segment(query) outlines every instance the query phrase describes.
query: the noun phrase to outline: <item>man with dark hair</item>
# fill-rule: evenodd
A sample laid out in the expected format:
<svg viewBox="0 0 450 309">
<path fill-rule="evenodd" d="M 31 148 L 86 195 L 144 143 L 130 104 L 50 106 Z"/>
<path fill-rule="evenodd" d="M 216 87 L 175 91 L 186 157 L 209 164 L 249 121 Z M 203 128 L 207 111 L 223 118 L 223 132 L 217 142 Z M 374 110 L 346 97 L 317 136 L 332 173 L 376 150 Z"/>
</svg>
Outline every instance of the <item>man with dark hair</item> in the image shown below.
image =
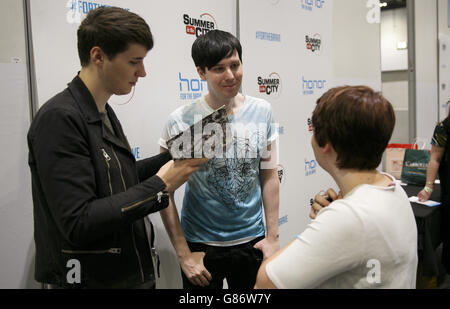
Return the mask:
<svg viewBox="0 0 450 309">
<path fill-rule="evenodd" d="M 331 89 L 319 99 L 312 118 L 314 133 L 312 139 L 312 145 L 318 164 L 332 176 L 341 191 L 339 195 L 332 189 L 328 190 L 327 195 L 333 202 L 327 201 L 327 196 L 317 195 L 310 214 L 313 221 L 295 240 L 264 262 L 259 271 L 256 288 L 415 288 L 417 267 L 417 228 L 409 200 L 404 191 L 391 175 L 381 173 L 376 170 L 391 137 L 395 123 L 395 116 L 391 104 L 380 94 L 365 86 L 345 86 Z"/>
<path fill-rule="evenodd" d="M 124 14 L 123 9 L 112 7 L 101 7 L 90 12 L 83 21 L 79 28 L 77 33 L 78 37 L 78 51 L 82 67 L 89 65 L 91 59 L 90 55 L 92 47 L 97 46 L 101 47 L 104 52 L 110 60 L 118 54 L 127 50 L 129 43 L 141 44 L 148 52 L 152 49 L 154 44 L 152 34 L 148 25 L 140 16 L 132 13 L 128 14 Z"/>
<path fill-rule="evenodd" d="M 236 52 L 239 59 L 242 64 L 242 47 L 238 39 L 234 36 L 224 31 L 216 30 L 206 36 L 202 36 L 193 43 L 191 54 L 195 65 L 198 70 L 199 68 L 201 73 L 206 72 L 206 69 L 210 69 L 213 67 L 223 59 L 231 57 Z"/>
<path fill-rule="evenodd" d="M 155 282 L 152 256 L 153 228 L 147 216 L 168 206 L 167 192 L 172 192 L 188 179 L 190 174 L 208 161 L 203 159 L 173 162 L 169 153 L 136 162 L 119 121 L 107 101 L 111 96 L 128 94 L 140 78 L 146 76 L 143 60 L 153 45 L 152 35 L 146 22 L 138 15 L 119 8 L 102 7 L 90 12 L 80 26 L 78 32 L 79 54 L 82 66 L 81 70 L 66 89 L 45 103 L 35 117 L 28 132 L 29 162 L 32 178 L 36 253 L 35 280 L 54 288 L 154 288 Z"/>
<path fill-rule="evenodd" d="M 168 147 L 166 142 L 195 123 L 197 119 L 202 119 L 224 105 L 228 114 L 228 132 L 215 132 L 219 138 L 215 141 L 223 141 L 225 134 L 230 142 L 224 153 L 215 153 L 208 163 L 192 176 L 186 186 L 180 222 L 172 193 L 169 198 L 169 207 L 161 213 L 162 218 L 180 262 L 184 288 L 222 288 L 224 278 L 230 288 L 252 288 L 255 282 L 257 271 L 263 258 L 267 258 L 279 248 L 278 239 L 278 225 L 279 187 L 276 162 L 276 142 L 278 133 L 275 127 L 270 104 L 264 100 L 239 94 L 243 75 L 242 62 L 242 49 L 239 40 L 230 33 L 218 30 L 214 30 L 196 39 L 192 47 L 192 54 L 199 76 L 208 83 L 210 93 L 191 104 L 184 105 L 171 114 L 160 141 L 161 151 L 166 152 Z M 267 229 L 263 225 L 262 206 L 264 206 Z M 216 145 L 215 149 L 222 149 L 224 145 Z"/>
</svg>

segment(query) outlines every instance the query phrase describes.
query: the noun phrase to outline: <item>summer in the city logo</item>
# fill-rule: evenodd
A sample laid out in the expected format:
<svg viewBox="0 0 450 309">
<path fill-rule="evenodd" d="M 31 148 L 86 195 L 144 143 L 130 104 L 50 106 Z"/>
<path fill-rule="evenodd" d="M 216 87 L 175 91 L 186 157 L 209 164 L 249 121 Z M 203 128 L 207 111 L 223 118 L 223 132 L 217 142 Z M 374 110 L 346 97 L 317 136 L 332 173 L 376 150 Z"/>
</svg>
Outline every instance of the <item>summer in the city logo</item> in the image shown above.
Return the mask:
<svg viewBox="0 0 450 309">
<path fill-rule="evenodd" d="M 257 78 L 259 90 L 259 93 L 264 94 L 268 96 L 274 97 L 278 97 L 280 95 L 282 87 L 282 83 L 281 78 L 279 74 L 275 72 L 273 72 L 266 77 L 260 76 Z"/>
<path fill-rule="evenodd" d="M 186 34 L 190 35 L 194 35 L 198 37 L 207 33 L 210 31 L 218 29 L 217 23 L 215 19 L 211 14 L 207 13 L 203 13 L 197 18 L 189 16 L 191 15 L 185 14 L 183 16 L 183 22 L 186 28 Z"/>
</svg>

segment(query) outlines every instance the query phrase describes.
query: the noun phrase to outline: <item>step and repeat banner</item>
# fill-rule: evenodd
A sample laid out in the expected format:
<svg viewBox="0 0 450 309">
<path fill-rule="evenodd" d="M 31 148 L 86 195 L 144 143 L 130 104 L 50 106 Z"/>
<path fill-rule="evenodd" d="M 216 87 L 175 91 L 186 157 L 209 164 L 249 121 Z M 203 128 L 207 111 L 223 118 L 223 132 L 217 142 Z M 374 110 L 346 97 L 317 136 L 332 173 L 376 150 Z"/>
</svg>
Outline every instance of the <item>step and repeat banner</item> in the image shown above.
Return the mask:
<svg viewBox="0 0 450 309">
<path fill-rule="evenodd" d="M 334 186 L 334 181 L 317 165 L 311 145 L 312 130 L 311 118 L 317 99 L 328 89 L 333 86 L 332 0 L 246 0 L 239 3 L 240 35 L 243 47 L 244 75 L 243 89 L 244 93 L 265 99 L 271 103 L 280 129 L 279 158 L 279 173 L 281 178 L 280 195 L 280 244 L 284 245 L 291 241 L 295 236 L 302 232 L 309 222 L 310 201 L 319 191 Z"/>
</svg>

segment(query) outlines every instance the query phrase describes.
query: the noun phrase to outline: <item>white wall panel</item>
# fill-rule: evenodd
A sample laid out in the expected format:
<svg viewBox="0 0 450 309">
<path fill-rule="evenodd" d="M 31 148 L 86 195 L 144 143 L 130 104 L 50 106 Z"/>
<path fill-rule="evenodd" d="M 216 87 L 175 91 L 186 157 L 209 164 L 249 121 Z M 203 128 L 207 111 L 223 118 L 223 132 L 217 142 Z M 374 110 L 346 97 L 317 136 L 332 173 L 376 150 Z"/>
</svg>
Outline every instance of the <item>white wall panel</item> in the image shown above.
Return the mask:
<svg viewBox="0 0 450 309">
<path fill-rule="evenodd" d="M 0 106 L 0 227 L 0 289 L 36 288 L 40 287 L 34 280 L 34 260 L 33 215 L 31 196 L 31 181 L 27 161 L 28 163 L 26 136 L 30 122 L 27 69 L 26 65 L 27 61 L 26 57 L 23 1 L 11 0 L 0 1 L 0 35 L 1 39 L 0 54 L 0 91 L 1 95 Z"/>
<path fill-rule="evenodd" d="M 244 75 L 243 92 L 250 95 L 263 98 L 272 104 L 276 121 L 280 124 L 280 152 L 279 163 L 284 168 L 285 178 L 280 189 L 280 238 L 282 246 L 290 241 L 292 237 L 302 231 L 309 221 L 309 200 L 323 187 L 332 185 L 331 180 L 316 163 L 310 143 L 311 139 L 308 122 L 314 108 L 317 98 L 333 85 L 332 1 L 246 0 L 240 2 L 240 31 L 244 54 Z M 269 94 L 260 92 L 258 78 L 269 79 L 276 75 L 280 80 L 279 92 Z"/>
<path fill-rule="evenodd" d="M 438 30 L 437 1 L 421 0 L 415 0 L 415 27 L 416 69 L 416 137 L 422 140 L 430 141 L 438 120 L 439 99 L 438 80 L 439 75 L 438 68 Z"/>
</svg>

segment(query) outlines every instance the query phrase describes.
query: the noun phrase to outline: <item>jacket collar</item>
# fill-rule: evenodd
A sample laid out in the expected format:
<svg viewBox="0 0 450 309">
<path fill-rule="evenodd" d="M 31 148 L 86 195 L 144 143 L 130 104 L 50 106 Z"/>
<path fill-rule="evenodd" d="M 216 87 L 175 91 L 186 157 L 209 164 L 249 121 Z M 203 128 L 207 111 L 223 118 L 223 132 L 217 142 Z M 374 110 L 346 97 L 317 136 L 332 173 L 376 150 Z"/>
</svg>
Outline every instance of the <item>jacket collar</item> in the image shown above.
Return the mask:
<svg viewBox="0 0 450 309">
<path fill-rule="evenodd" d="M 131 153 L 131 148 L 121 126 L 119 121 L 112 108 L 107 103 L 106 108 L 107 112 L 116 135 L 112 134 L 109 129 L 106 128 L 105 123 L 104 125 L 102 121 L 102 126 L 103 138 L 114 144 L 127 150 Z"/>
<path fill-rule="evenodd" d="M 92 95 L 84 83 L 78 75 L 68 84 L 68 87 L 78 105 L 79 105 L 81 111 L 84 115 L 88 123 L 94 123 L 102 120 L 99 113 L 94 99 Z"/>
<path fill-rule="evenodd" d="M 86 120 L 90 124 L 98 123 L 102 128 L 102 138 L 115 145 L 131 152 L 129 144 L 123 132 L 119 121 L 111 107 L 107 103 L 106 108 L 111 122 L 117 136 L 111 134 L 102 121 L 97 106 L 93 97 L 89 90 L 79 76 L 78 74 L 68 85 L 68 87 L 79 107 Z"/>
</svg>

